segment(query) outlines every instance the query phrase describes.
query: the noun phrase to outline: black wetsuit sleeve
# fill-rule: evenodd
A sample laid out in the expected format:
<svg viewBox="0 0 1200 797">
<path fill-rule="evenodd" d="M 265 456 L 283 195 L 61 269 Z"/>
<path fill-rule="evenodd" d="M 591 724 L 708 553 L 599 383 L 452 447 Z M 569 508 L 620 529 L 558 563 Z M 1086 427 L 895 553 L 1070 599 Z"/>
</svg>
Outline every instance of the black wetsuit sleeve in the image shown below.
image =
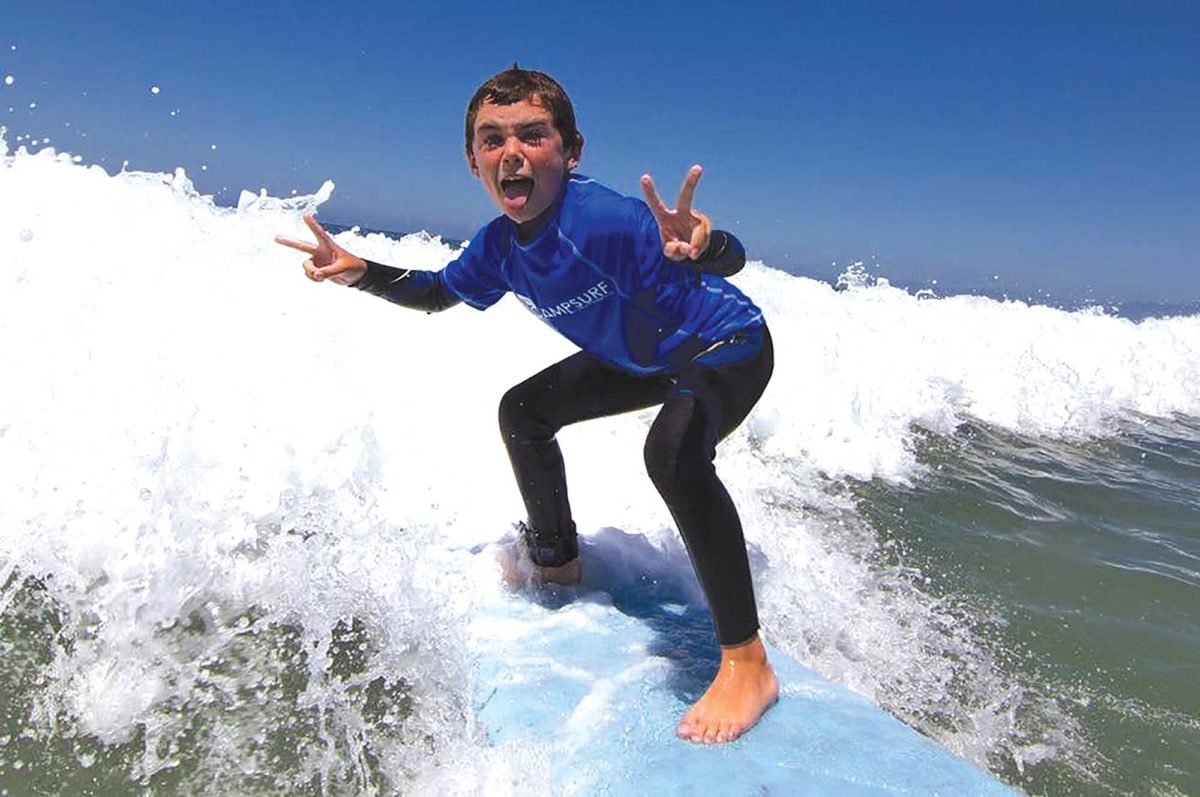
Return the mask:
<svg viewBox="0 0 1200 797">
<path fill-rule="evenodd" d="M 449 290 L 435 272 L 430 271 L 401 269 L 365 260 L 368 272 L 353 285 L 358 289 L 405 307 L 425 311 L 429 313 L 442 311 L 462 301 Z"/>
<path fill-rule="evenodd" d="M 700 272 L 716 274 L 723 277 L 727 277 L 737 273 L 742 269 L 746 261 L 745 249 L 739 240 L 732 234 L 723 230 L 713 230 L 710 236 L 710 241 L 707 251 L 693 263 Z"/>
</svg>

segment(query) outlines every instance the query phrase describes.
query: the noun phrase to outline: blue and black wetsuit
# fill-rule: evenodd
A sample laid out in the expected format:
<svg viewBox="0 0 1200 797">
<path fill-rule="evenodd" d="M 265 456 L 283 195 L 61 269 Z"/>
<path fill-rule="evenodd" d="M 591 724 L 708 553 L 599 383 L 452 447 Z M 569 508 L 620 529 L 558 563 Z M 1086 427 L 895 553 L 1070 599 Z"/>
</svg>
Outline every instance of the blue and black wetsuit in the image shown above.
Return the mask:
<svg viewBox="0 0 1200 797">
<path fill-rule="evenodd" d="M 500 425 L 529 517 L 527 540 L 535 563 L 560 566 L 578 555 L 575 527 L 569 505 L 563 461 L 554 435 L 570 423 L 663 404 L 644 445 L 647 470 L 675 519 L 707 597 L 722 645 L 740 644 L 756 635 L 758 622 L 746 550 L 738 513 L 713 467 L 716 444 L 741 423 L 763 392 L 773 369 L 773 347 L 760 310 L 724 277 L 739 270 L 746 260 L 741 244 L 728 232 L 714 231 L 708 251 L 697 262 L 679 263 L 665 258 L 656 220 L 643 201 L 621 195 L 583 176 L 571 175 L 544 226 L 531 240 L 522 240 L 517 225 L 503 215 L 482 228 L 459 258 L 438 272 L 402 270 L 372 263 L 356 287 L 408 307 L 437 312 L 461 301 L 484 310 L 511 290 L 531 312 L 583 349 L 509 390 L 500 403 Z"/>
</svg>

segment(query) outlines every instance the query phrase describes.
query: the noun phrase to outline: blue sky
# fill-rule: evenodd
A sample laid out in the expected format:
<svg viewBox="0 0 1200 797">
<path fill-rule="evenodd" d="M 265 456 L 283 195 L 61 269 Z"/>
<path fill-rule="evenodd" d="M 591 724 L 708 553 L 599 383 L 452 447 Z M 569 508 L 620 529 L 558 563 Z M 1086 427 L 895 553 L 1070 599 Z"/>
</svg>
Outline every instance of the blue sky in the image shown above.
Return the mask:
<svg viewBox="0 0 1200 797">
<path fill-rule="evenodd" d="M 241 189 L 310 193 L 328 178 L 339 187 L 320 215 L 327 220 L 466 237 L 495 213 L 463 163 L 463 108 L 479 81 L 513 61 L 554 74 L 570 91 L 587 141 L 581 171 L 632 194 L 643 171 L 674 187 L 693 161 L 706 166 L 696 204 L 744 240 L 752 256 L 792 271 L 828 278 L 850 261 L 865 260 L 879 273 L 916 286 L 937 278 L 942 288 L 997 286 L 1023 296 L 1037 292 L 1102 300 L 1200 300 L 1200 5 L 1191 2 L 657 3 L 234 3 L 5 3 L 0 14 L 0 121 L 11 144 L 50 137 L 52 145 L 108 167 L 165 170 L 183 165 L 200 190 L 232 203 Z"/>
</svg>

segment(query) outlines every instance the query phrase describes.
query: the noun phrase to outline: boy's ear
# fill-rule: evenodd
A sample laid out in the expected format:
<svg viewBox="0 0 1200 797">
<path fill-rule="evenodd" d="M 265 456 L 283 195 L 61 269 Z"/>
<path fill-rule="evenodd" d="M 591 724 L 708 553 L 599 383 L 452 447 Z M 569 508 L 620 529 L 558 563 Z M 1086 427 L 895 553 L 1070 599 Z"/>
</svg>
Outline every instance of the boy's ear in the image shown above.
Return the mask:
<svg viewBox="0 0 1200 797">
<path fill-rule="evenodd" d="M 581 160 L 583 144 L 584 140 L 582 134 L 576 132 L 576 139 L 573 143 L 567 150 L 567 160 L 568 170 L 573 170 L 578 167 Z"/>
<path fill-rule="evenodd" d="M 473 153 L 468 151 L 466 157 L 469 169 L 473 177 L 479 178 L 480 176 L 479 168 Z"/>
</svg>

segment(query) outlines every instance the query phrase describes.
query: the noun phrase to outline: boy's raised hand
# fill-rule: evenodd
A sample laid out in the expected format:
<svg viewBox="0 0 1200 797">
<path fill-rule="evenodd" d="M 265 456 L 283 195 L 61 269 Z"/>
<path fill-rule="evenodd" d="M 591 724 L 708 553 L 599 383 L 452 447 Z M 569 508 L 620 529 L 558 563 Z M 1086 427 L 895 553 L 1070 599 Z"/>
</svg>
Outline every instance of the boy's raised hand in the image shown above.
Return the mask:
<svg viewBox="0 0 1200 797">
<path fill-rule="evenodd" d="M 309 279 L 318 282 L 328 279 L 340 285 L 352 285 L 362 278 L 367 269 L 365 261 L 339 246 L 317 221 L 312 214 L 307 214 L 302 218 L 318 240 L 316 244 L 301 240 L 279 235 L 275 236 L 276 243 L 304 252 L 311 256 L 303 264 L 304 270 Z"/>
<path fill-rule="evenodd" d="M 640 179 L 649 206 L 657 219 L 663 244 L 664 253 L 670 260 L 698 259 L 708 249 L 711 233 L 711 222 L 708 217 L 692 208 L 692 200 L 696 186 L 702 174 L 702 168 L 697 164 L 689 169 L 682 186 L 675 209 L 669 209 L 658 194 L 651 176 L 645 173 Z"/>
</svg>

